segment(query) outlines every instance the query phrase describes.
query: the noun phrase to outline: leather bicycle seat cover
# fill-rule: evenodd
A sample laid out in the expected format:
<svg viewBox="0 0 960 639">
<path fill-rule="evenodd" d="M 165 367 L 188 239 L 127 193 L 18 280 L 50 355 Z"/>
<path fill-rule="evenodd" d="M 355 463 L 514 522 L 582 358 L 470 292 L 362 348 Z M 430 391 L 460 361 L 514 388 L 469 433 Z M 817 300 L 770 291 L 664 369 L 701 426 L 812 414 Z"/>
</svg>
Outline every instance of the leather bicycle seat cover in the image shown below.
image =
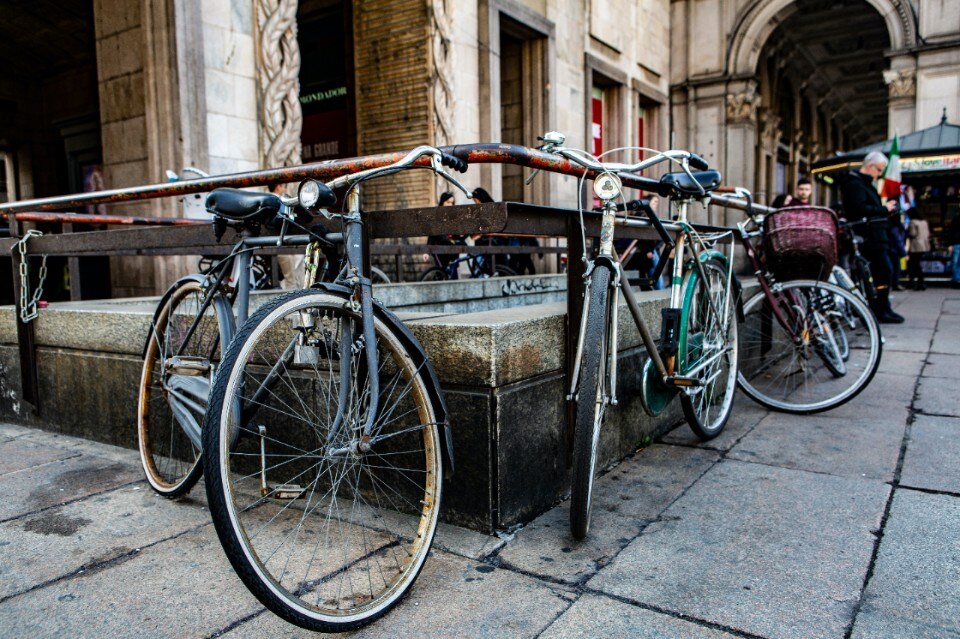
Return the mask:
<svg viewBox="0 0 960 639">
<path fill-rule="evenodd" d="M 706 193 L 715 189 L 720 185 L 721 179 L 720 171 L 712 170 L 692 172 L 695 183 L 686 172 L 674 172 L 663 175 L 660 180 L 661 184 L 667 187 L 673 192 L 680 195 L 699 195 L 700 191 L 697 187 L 698 183 Z"/>
</svg>

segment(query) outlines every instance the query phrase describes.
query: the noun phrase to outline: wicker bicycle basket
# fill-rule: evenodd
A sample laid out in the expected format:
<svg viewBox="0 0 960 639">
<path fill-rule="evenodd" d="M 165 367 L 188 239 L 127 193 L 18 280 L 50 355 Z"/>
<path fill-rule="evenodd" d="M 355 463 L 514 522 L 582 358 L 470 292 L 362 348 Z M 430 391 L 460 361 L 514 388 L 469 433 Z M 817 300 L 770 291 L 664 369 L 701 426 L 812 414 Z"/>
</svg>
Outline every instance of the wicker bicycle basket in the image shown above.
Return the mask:
<svg viewBox="0 0 960 639">
<path fill-rule="evenodd" d="M 804 206 L 781 209 L 765 217 L 763 239 L 767 266 L 779 280 L 802 279 L 825 279 L 837 263 L 837 246 L 838 226 L 836 214 L 828 208 Z"/>
</svg>

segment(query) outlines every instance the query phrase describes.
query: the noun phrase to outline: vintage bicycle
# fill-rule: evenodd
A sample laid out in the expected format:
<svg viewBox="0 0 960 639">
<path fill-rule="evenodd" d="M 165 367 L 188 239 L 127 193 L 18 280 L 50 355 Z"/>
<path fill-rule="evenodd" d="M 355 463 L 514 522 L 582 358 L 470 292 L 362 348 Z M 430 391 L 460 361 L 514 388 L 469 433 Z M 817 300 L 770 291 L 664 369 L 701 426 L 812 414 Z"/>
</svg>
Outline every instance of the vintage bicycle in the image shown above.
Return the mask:
<svg viewBox="0 0 960 639">
<path fill-rule="evenodd" d="M 229 560 L 245 584 L 265 606 L 288 621 L 313 630 L 342 631 L 370 623 L 395 605 L 415 580 L 429 552 L 435 532 L 444 474 L 452 469 L 453 458 L 445 405 L 437 379 L 421 346 L 399 319 L 372 297 L 372 282 L 363 270 L 366 246 L 362 239 L 363 216 L 360 211 L 360 186 L 364 181 L 413 168 L 427 168 L 469 192 L 442 167 L 446 156 L 432 147 L 418 147 L 396 163 L 344 176 L 325 184 L 306 179 L 299 190 L 324 194 L 300 205 L 342 226 L 346 260 L 334 282 L 312 282 L 313 268 L 307 268 L 307 288 L 282 295 L 263 305 L 241 326 L 216 371 L 202 432 L 206 490 L 216 530 Z M 274 195 L 251 194 L 251 210 L 264 211 L 278 206 Z M 336 214 L 327 211 L 334 190 L 346 189 L 345 208 Z M 320 246 L 314 242 L 307 247 L 307 262 L 312 265 Z M 416 166 L 423 157 L 431 161 L 426 167 Z"/>
<path fill-rule="evenodd" d="M 882 354 L 882 337 L 878 323 L 861 295 L 826 279 L 847 274 L 829 261 L 810 259 L 811 251 L 805 250 L 800 254 L 788 254 L 778 261 L 770 259 L 775 247 L 762 245 L 770 215 L 797 215 L 805 212 L 789 208 L 765 213 L 754 207 L 749 191 L 737 189 L 735 196 L 746 212 L 746 220 L 737 224 L 738 235 L 761 289 L 743 303 L 744 320 L 740 332 L 740 357 L 739 386 L 753 400 L 770 409 L 795 414 L 810 414 L 832 409 L 853 399 L 869 384 L 878 369 Z M 818 226 L 827 241 L 835 244 L 836 222 L 831 236 L 829 217 L 833 215 L 828 209 L 820 209 L 822 223 L 804 223 L 804 232 Z"/>
<path fill-rule="evenodd" d="M 617 405 L 618 315 L 621 292 L 636 324 L 650 359 L 644 365 L 641 398 L 645 410 L 653 416 L 660 413 L 678 396 L 688 424 L 701 439 L 709 439 L 721 433 L 731 413 L 736 385 L 738 346 L 732 231 L 724 229 L 699 232 L 687 219 L 691 203 L 708 201 L 710 191 L 720 185 L 720 173 L 708 170 L 705 160 L 685 150 L 659 151 L 644 148 L 655 155 L 634 164 L 613 163 L 564 146 L 565 136 L 552 131 L 541 138 L 545 143 L 541 150 L 564 157 L 587 171 L 595 172 L 594 193 L 603 205 L 598 255 L 583 254 L 586 266 L 583 310 L 568 398 L 576 401 L 570 517 L 572 535 L 579 540 L 588 534 L 599 437 L 607 405 Z M 654 227 L 665 245 L 653 281 L 658 279 L 672 251 L 673 262 L 669 304 L 663 309 L 659 344 L 644 321 L 632 287 L 624 282 L 620 262 L 613 246 L 616 225 Z M 644 189 L 670 198 L 675 220 L 662 222 L 648 206 L 645 220 L 617 217 L 617 200 L 623 200 L 621 175 L 642 183 Z M 677 163 L 682 171 L 666 174 L 659 180 L 637 177 L 637 173 L 663 162 Z M 718 249 L 722 242 L 728 242 L 729 252 Z"/>
</svg>

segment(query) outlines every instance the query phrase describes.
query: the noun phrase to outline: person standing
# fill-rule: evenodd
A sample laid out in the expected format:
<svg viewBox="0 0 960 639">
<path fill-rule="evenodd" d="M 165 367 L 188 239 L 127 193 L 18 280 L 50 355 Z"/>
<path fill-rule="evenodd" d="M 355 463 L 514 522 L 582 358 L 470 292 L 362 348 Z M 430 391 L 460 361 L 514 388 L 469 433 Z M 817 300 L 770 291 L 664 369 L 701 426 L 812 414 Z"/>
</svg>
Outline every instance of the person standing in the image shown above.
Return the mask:
<svg viewBox="0 0 960 639">
<path fill-rule="evenodd" d="M 950 223 L 948 239 L 951 246 L 951 260 L 952 264 L 951 286 L 954 288 L 960 288 L 960 214 L 956 214 Z"/>
<path fill-rule="evenodd" d="M 876 151 L 867 154 L 859 171 L 849 172 L 841 187 L 841 195 L 844 209 L 847 219 L 852 220 L 866 218 L 863 251 L 870 263 L 877 296 L 871 302 L 872 310 L 880 323 L 904 323 L 904 318 L 892 310 L 889 298 L 893 270 L 888 248 L 888 217 L 897 207 L 897 202 L 889 199 L 884 205 L 873 183 L 884 173 L 887 163 L 886 155 Z"/>
<path fill-rule="evenodd" d="M 930 234 L 928 222 L 923 217 L 919 210 L 914 210 L 907 233 L 910 240 L 910 250 L 908 268 L 914 290 L 926 290 L 921 261 L 930 250 Z"/>
<path fill-rule="evenodd" d="M 902 272 L 901 265 L 902 258 L 907 257 L 906 242 L 907 237 L 902 214 L 894 213 L 890 219 L 888 230 L 888 241 L 889 253 L 893 269 L 892 284 L 893 290 L 898 291 L 906 290 L 901 285 Z"/>
<path fill-rule="evenodd" d="M 800 178 L 797 183 L 796 191 L 796 195 L 794 198 L 793 206 L 810 206 L 812 203 L 813 188 L 811 180 L 807 178 Z"/>
</svg>

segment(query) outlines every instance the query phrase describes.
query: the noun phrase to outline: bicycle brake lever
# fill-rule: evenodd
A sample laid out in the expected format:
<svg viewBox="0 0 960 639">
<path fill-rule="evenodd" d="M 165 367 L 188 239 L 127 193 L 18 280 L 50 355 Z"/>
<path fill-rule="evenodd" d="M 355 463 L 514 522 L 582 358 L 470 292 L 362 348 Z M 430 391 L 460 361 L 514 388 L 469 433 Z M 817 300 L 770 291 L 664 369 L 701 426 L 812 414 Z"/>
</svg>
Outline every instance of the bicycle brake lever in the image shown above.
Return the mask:
<svg viewBox="0 0 960 639">
<path fill-rule="evenodd" d="M 432 167 L 433 171 L 445 179 L 459 189 L 468 199 L 471 195 L 471 191 L 461 183 L 443 168 L 442 158 L 435 155 L 432 155 Z"/>
</svg>

